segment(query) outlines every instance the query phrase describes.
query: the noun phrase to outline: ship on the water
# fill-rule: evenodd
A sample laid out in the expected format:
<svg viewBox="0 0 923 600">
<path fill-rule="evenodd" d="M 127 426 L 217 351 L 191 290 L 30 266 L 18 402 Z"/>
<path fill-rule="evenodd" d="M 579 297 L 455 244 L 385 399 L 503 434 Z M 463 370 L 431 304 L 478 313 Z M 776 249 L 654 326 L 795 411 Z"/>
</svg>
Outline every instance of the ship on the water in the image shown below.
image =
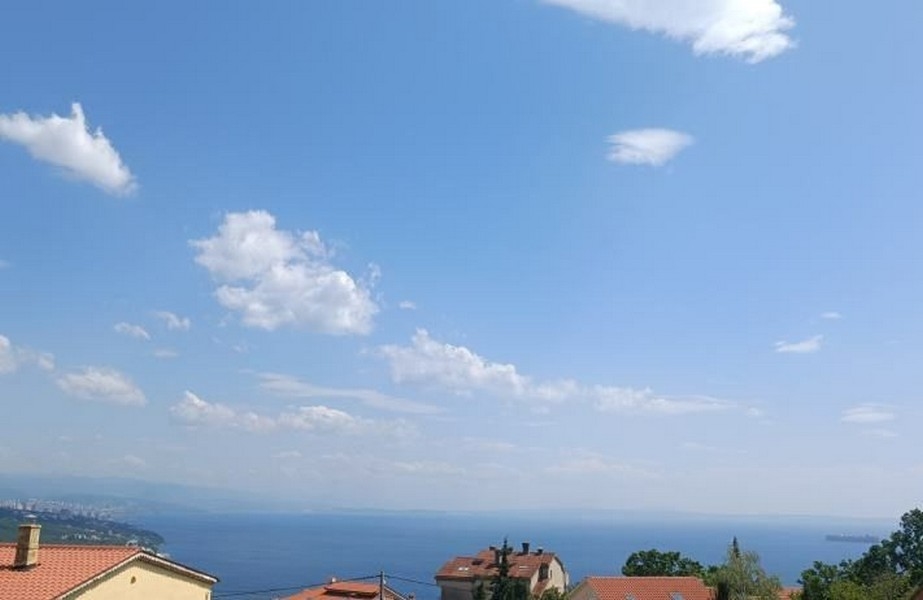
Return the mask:
<svg viewBox="0 0 923 600">
<path fill-rule="evenodd" d="M 825 537 L 826 541 L 837 542 L 863 543 L 872 544 L 881 541 L 879 537 L 871 534 L 860 535 L 844 534 L 827 534 Z"/>
</svg>

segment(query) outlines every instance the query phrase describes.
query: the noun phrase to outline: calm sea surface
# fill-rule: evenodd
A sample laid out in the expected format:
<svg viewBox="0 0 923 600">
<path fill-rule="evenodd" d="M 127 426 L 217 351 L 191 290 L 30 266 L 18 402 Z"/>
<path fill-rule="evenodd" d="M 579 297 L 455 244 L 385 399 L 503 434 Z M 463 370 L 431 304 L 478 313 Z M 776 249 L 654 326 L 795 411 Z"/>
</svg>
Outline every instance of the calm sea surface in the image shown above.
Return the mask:
<svg viewBox="0 0 923 600">
<path fill-rule="evenodd" d="M 525 540 L 560 555 L 574 584 L 587 575 L 616 575 L 630 552 L 643 549 L 677 550 L 705 564 L 721 562 L 732 537 L 736 535 L 744 549 L 759 552 L 764 568 L 793 585 L 801 572 L 815 560 L 834 562 L 863 553 L 865 545 L 824 541 L 825 534 L 838 533 L 886 535 L 897 524 L 884 522 L 782 518 L 768 519 L 670 517 L 666 519 L 640 518 L 563 517 L 407 514 L 341 515 L 326 514 L 264 515 L 255 514 L 158 516 L 145 518 L 141 524 L 160 533 L 167 541 L 163 549 L 175 560 L 217 575 L 222 581 L 215 589 L 215 598 L 234 592 L 294 588 L 318 584 L 334 576 L 342 579 L 376 575 L 381 570 L 390 575 L 389 584 L 402 592 L 414 592 L 420 600 L 437 600 L 439 590 L 432 585 L 434 572 L 451 556 L 471 554 L 487 546 L 501 543 L 505 535 L 515 547 Z M 287 595 L 283 590 L 234 597 L 267 599 Z M 411 583 L 397 578 L 416 580 L 424 583 Z"/>
</svg>

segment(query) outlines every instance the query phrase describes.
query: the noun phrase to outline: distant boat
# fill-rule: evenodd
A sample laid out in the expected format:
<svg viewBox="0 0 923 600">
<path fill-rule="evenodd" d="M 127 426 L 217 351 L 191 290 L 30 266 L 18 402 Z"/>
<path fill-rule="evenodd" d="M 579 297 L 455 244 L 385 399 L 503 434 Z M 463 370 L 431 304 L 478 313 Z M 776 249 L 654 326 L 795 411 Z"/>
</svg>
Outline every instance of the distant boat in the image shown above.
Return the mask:
<svg viewBox="0 0 923 600">
<path fill-rule="evenodd" d="M 827 534 L 825 537 L 826 541 L 837 542 L 863 543 L 868 544 L 872 544 L 881 541 L 879 537 L 871 534 L 861 535 L 839 534 Z"/>
</svg>

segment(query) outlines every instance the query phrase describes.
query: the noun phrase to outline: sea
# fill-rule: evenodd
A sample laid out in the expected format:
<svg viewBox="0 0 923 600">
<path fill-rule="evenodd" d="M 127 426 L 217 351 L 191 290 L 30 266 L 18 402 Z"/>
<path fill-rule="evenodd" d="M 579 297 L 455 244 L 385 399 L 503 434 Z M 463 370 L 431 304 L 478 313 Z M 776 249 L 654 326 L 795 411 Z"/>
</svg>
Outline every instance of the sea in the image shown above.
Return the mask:
<svg viewBox="0 0 923 600">
<path fill-rule="evenodd" d="M 618 575 L 627 557 L 635 551 L 653 548 L 664 551 L 678 551 L 706 565 L 721 563 L 734 536 L 743 549 L 757 552 L 766 571 L 779 576 L 785 585 L 795 585 L 801 572 L 817 560 L 832 563 L 862 555 L 868 544 L 826 541 L 826 534 L 873 535 L 886 537 L 896 524 L 885 521 L 792 517 L 723 517 L 679 515 L 647 515 L 563 513 L 474 514 L 414 512 L 384 513 L 226 514 L 164 514 L 143 518 L 138 523 L 161 534 L 167 540 L 161 550 L 179 562 L 219 577 L 213 598 L 268 599 L 285 597 L 302 589 L 337 579 L 365 578 L 376 582 L 382 572 L 388 585 L 404 593 L 413 593 L 418 600 L 438 600 L 439 590 L 432 577 L 443 563 L 454 556 L 471 554 L 490 545 L 501 545 L 505 538 L 515 549 L 524 541 L 559 555 L 575 584 L 588 575 Z"/>
</svg>

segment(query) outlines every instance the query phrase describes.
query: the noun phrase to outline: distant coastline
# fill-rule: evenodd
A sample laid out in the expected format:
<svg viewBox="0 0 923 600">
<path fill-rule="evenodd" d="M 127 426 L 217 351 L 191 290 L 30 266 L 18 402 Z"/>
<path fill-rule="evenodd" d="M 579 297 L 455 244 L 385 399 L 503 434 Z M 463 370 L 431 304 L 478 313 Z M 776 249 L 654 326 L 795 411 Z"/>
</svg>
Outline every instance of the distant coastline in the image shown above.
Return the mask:
<svg viewBox="0 0 923 600">
<path fill-rule="evenodd" d="M 828 534 L 824 537 L 826 541 L 835 542 L 860 543 L 871 544 L 878 543 L 881 539 L 877 536 L 869 534 L 858 535 L 848 534 Z"/>
</svg>

